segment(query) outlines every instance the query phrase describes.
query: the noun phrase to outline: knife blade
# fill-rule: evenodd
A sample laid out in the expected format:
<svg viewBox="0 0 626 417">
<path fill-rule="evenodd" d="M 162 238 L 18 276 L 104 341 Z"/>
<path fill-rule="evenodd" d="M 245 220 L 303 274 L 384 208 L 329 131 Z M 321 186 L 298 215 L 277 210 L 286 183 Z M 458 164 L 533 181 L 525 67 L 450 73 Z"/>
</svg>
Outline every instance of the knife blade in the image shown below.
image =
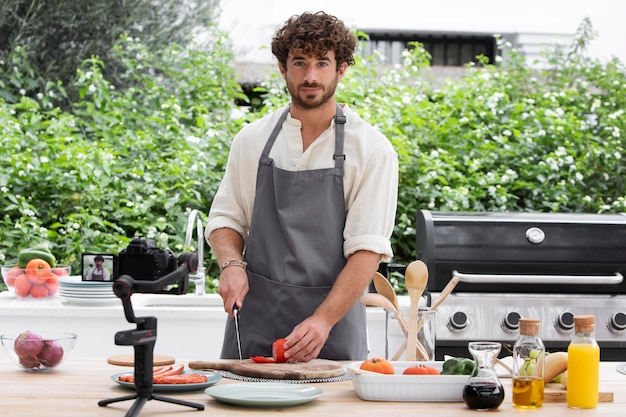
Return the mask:
<svg viewBox="0 0 626 417">
<path fill-rule="evenodd" d="M 237 345 L 240 362 L 243 362 L 242 355 L 240 336 L 240 333 L 238 319 L 239 309 L 235 304 L 233 307 L 233 311 L 234 319 L 236 330 Z"/>
</svg>

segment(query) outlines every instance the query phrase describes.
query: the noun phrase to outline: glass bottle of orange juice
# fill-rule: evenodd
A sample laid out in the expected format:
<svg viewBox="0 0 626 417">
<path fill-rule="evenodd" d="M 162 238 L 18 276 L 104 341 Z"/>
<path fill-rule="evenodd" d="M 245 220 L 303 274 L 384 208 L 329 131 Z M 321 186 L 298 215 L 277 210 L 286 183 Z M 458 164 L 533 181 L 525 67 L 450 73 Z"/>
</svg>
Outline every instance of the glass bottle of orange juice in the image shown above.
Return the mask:
<svg viewBox="0 0 626 417">
<path fill-rule="evenodd" d="M 594 336 L 595 330 L 595 317 L 592 315 L 578 315 L 574 317 L 574 323 L 575 335 L 568 347 L 568 366 L 567 405 L 572 408 L 591 409 L 596 407 L 598 403 L 599 385 L 599 368 L 600 350 Z"/>
</svg>

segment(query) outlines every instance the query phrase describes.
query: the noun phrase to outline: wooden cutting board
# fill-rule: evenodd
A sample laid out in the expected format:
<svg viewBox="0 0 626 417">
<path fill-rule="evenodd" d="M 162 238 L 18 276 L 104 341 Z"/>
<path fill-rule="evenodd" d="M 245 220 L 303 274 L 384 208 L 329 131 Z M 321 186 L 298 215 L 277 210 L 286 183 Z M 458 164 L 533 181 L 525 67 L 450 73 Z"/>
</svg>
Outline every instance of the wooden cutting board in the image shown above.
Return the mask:
<svg viewBox="0 0 626 417">
<path fill-rule="evenodd" d="M 188 365 L 190 369 L 203 370 L 220 370 L 229 371 L 237 375 L 256 378 L 294 380 L 322 379 L 340 376 L 344 374 L 343 366 L 339 363 L 333 361 L 321 359 L 315 359 L 308 362 L 294 363 L 256 363 L 248 359 L 242 362 L 236 361 L 191 361 Z"/>
<path fill-rule="evenodd" d="M 112 365 L 125 366 L 134 366 L 134 354 L 125 354 L 119 355 L 108 357 L 106 362 Z M 159 366 L 170 365 L 175 363 L 175 358 L 170 356 L 164 355 L 153 355 L 153 366 Z"/>
<path fill-rule="evenodd" d="M 545 386 L 544 393 L 544 402 L 567 402 L 567 393 L 566 389 L 559 384 L 551 384 Z M 599 392 L 599 402 L 614 402 L 614 392 Z"/>
</svg>

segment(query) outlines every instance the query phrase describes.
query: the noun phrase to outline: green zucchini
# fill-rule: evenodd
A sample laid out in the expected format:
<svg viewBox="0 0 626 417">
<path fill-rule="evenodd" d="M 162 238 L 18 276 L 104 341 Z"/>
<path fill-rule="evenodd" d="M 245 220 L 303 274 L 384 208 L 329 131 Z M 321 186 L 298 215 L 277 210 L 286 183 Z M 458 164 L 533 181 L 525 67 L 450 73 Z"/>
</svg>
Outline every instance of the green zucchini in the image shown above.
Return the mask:
<svg viewBox="0 0 626 417">
<path fill-rule="evenodd" d="M 22 268 L 25 268 L 29 261 L 33 259 L 41 259 L 45 261 L 53 268 L 56 264 L 56 259 L 52 253 L 41 250 L 27 249 L 19 252 L 17 258 L 17 265 Z"/>
</svg>

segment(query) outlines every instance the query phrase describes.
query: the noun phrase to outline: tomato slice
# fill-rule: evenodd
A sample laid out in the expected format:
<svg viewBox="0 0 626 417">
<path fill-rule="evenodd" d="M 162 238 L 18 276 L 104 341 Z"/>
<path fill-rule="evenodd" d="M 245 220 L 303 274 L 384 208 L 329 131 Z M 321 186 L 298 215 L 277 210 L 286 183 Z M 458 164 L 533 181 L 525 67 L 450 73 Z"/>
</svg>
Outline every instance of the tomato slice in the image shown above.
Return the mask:
<svg viewBox="0 0 626 417">
<path fill-rule="evenodd" d="M 275 340 L 272 345 L 272 351 L 273 359 L 278 363 L 282 363 L 287 362 L 287 358 L 285 358 L 284 354 L 286 350 L 284 347 L 284 343 L 286 342 L 286 338 L 282 338 Z"/>
<path fill-rule="evenodd" d="M 250 358 L 253 362 L 258 363 L 275 363 L 275 360 L 262 356 L 253 356 Z"/>
</svg>

